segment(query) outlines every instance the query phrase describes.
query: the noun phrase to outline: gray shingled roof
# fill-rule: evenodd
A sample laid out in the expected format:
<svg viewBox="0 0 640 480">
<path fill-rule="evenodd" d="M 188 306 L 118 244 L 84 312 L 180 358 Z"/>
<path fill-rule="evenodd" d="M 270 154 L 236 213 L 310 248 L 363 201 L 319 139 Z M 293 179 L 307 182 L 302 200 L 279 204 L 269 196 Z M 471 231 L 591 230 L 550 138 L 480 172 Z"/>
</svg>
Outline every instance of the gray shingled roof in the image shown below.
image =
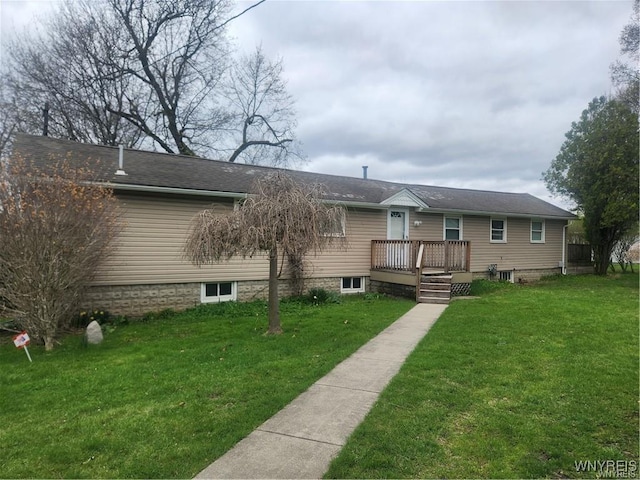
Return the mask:
<svg viewBox="0 0 640 480">
<path fill-rule="evenodd" d="M 173 188 L 194 191 L 248 194 L 255 179 L 277 170 L 270 167 L 255 166 L 162 153 L 128 149 L 124 150 L 124 168 L 126 176 L 115 175 L 118 165 L 119 147 L 84 144 L 47 137 L 18 134 L 13 146 L 13 153 L 38 162 L 46 161 L 52 156 L 63 156 L 79 162 L 98 162 L 101 180 L 113 183 L 116 189 L 130 186 Z M 377 204 L 406 189 L 423 201 L 430 209 L 450 211 L 523 215 L 550 218 L 574 218 L 572 214 L 549 203 L 528 194 L 484 191 L 399 183 L 298 171 L 286 171 L 300 181 L 324 185 L 327 192 L 327 199 L 348 203 L 360 203 Z"/>
</svg>

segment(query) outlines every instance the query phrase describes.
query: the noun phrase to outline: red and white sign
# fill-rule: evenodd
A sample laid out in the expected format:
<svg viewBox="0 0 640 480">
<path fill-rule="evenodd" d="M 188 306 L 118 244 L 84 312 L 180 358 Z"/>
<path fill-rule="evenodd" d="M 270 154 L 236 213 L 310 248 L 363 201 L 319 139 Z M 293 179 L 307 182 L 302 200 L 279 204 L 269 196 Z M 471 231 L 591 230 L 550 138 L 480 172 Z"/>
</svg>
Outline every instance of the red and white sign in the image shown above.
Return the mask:
<svg viewBox="0 0 640 480">
<path fill-rule="evenodd" d="M 27 332 L 24 331 L 19 334 L 13 337 L 13 341 L 16 347 L 18 348 L 22 348 L 26 346 L 30 343 L 30 339 L 27 333 Z"/>
</svg>

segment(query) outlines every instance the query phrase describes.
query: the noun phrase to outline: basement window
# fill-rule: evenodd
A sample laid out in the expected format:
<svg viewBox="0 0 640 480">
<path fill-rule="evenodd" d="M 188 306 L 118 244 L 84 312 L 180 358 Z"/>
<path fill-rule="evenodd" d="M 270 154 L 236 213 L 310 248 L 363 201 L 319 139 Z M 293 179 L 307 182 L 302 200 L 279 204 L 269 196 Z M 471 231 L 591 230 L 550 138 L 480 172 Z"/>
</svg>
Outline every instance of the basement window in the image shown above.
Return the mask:
<svg viewBox="0 0 640 480">
<path fill-rule="evenodd" d="M 352 293 L 363 293 L 365 290 L 365 284 L 364 277 L 343 277 L 341 281 L 341 293 L 345 294 Z"/>
<path fill-rule="evenodd" d="M 217 303 L 229 301 L 235 301 L 237 297 L 237 282 L 208 282 L 201 284 L 201 303 Z"/>
<path fill-rule="evenodd" d="M 514 283 L 513 277 L 513 273 L 512 269 L 507 271 L 499 271 L 498 274 L 498 279 L 501 281 L 507 282 Z"/>
</svg>

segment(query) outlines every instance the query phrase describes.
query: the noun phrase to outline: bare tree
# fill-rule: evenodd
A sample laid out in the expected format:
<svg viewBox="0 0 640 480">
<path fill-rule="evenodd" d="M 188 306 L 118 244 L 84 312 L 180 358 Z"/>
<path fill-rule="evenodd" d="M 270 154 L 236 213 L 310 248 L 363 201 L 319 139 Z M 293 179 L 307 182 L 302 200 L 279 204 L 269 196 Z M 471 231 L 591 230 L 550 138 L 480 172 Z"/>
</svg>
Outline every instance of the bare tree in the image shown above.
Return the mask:
<svg viewBox="0 0 640 480">
<path fill-rule="evenodd" d="M 252 56 L 243 56 L 232 68 L 226 90 L 226 94 L 235 118 L 234 124 L 238 126 L 237 136 L 234 140 L 236 147 L 229 158 L 229 162 L 235 162 L 241 155 L 246 163 L 258 163 L 268 156 L 271 164 L 278 165 L 287 164 L 293 158 L 301 158 L 294 132 L 296 124 L 293 98 L 287 93 L 286 84 L 282 77 L 284 69 L 282 59 L 272 62 L 265 57 L 261 47 L 257 47 Z"/>
<path fill-rule="evenodd" d="M 124 30 L 125 43 L 117 48 L 121 56 L 126 59 L 126 65 L 122 70 L 118 64 L 112 65 L 114 74 L 126 76 L 136 80 L 149 92 L 150 102 L 140 105 L 135 97 L 127 96 L 127 108 L 114 110 L 142 131 L 168 152 L 195 155 L 192 144 L 199 145 L 213 131 L 226 122 L 226 116 L 212 102 L 212 94 L 218 85 L 226 68 L 228 50 L 223 25 L 231 3 L 227 0 L 157 0 L 153 3 L 142 0 L 108 0 L 109 13 Z M 95 1 L 83 0 L 88 4 L 94 5 Z"/>
<path fill-rule="evenodd" d="M 129 145 L 136 144 L 142 135 L 169 153 L 195 154 L 192 146 L 208 139 L 208 133 L 217 129 L 220 115 L 210 97 L 225 69 L 228 50 L 222 24 L 229 7 L 229 0 L 107 0 L 100 2 L 88 0 L 67 0 L 45 25 L 45 35 L 15 42 L 11 49 L 16 87 L 32 91 L 28 98 L 35 98 L 41 107 L 43 99 L 52 104 L 53 126 L 67 138 L 82 140 L 96 138 L 102 143 L 121 142 L 120 136 L 135 132 L 134 138 L 126 137 Z"/>
<path fill-rule="evenodd" d="M 185 246 L 185 256 L 196 265 L 212 264 L 238 255 L 244 258 L 252 256 L 261 251 L 269 253 L 269 334 L 282 333 L 279 314 L 278 276 L 278 252 L 285 257 L 292 253 L 299 255 L 314 254 L 331 244 L 341 244 L 344 238 L 333 234 L 342 228 L 344 210 L 339 206 L 330 206 L 321 202 L 322 190 L 319 186 L 310 186 L 299 184 L 286 174 L 279 172 L 255 182 L 255 195 L 250 196 L 231 214 L 219 214 L 213 209 L 204 211 L 195 217 Z"/>
<path fill-rule="evenodd" d="M 636 225 L 636 228 L 632 228 L 617 241 L 612 250 L 612 256 L 610 264 L 611 269 L 615 272 L 614 261 L 618 263 L 622 271 L 626 273 L 628 266 L 633 274 L 634 271 L 633 264 L 634 263 L 633 256 L 631 249 L 638 241 L 638 229 Z"/>
<path fill-rule="evenodd" d="M 43 132 L 43 109 L 46 105 L 49 112 L 48 133 L 54 136 L 79 141 L 114 145 L 123 144 L 132 147 L 138 145 L 142 136 L 139 130 L 113 111 L 124 107 L 126 96 L 135 93 L 138 98 L 144 98 L 144 92 L 138 91 L 128 77 L 113 75 L 113 64 L 117 62 L 124 68 L 124 61 L 116 47 L 121 41 L 121 34 L 117 25 L 105 18 L 96 17 L 95 9 L 84 9 L 81 4 L 69 1 L 61 3 L 56 14 L 44 20 L 42 34 L 22 37 L 11 44 L 7 82 L 15 98 L 16 112 L 24 131 L 38 134 Z M 105 63 L 107 58 L 111 59 L 109 64 Z"/>
<path fill-rule="evenodd" d="M 12 114 L 11 105 L 0 98 L 0 159 L 4 158 L 9 150 L 14 133 L 16 131 L 17 123 Z"/>
<path fill-rule="evenodd" d="M 628 252 L 628 258 L 631 265 L 632 273 L 633 271 L 633 264 L 637 264 L 640 263 L 640 240 L 639 240 L 631 246 Z"/>
<path fill-rule="evenodd" d="M 30 162 L 14 157 L 9 162 L 5 162 L 0 177 L 0 236 L 0 311 L 13 317 L 30 335 L 44 343 L 46 350 L 51 350 L 61 329 L 67 327 L 79 307 L 87 287 L 96 274 L 97 268 L 109 254 L 119 227 L 116 201 L 110 189 L 99 186 L 93 182 L 94 177 L 88 168 L 73 168 L 65 159 L 50 159 L 46 168 L 39 169 Z"/>
<path fill-rule="evenodd" d="M 247 60 L 234 67 L 232 74 L 227 75 L 233 62 L 225 32 L 228 23 L 264 1 L 260 0 L 238 14 L 229 17 L 232 0 L 63 0 L 58 10 L 42 23 L 40 32 L 35 35 L 23 35 L 11 45 L 7 73 L 8 84 L 19 102 L 18 111 L 27 132 L 34 133 L 42 132 L 42 107 L 48 103 L 50 110 L 50 135 L 79 141 L 135 147 L 152 145 L 170 153 L 226 155 L 236 149 L 232 162 L 244 150 L 243 160 L 275 163 L 295 152 L 291 130 L 294 125 L 292 103 L 281 77 L 282 63 L 269 64 L 259 49 L 253 62 Z M 245 83 L 224 91 L 223 82 L 229 78 Z"/>
</svg>

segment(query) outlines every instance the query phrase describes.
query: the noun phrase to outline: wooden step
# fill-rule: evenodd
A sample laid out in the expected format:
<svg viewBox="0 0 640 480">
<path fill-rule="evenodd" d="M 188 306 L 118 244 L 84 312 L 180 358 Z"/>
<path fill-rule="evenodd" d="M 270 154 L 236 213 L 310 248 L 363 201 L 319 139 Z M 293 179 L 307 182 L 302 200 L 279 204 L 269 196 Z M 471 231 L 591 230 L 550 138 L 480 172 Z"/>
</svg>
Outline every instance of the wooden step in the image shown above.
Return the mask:
<svg viewBox="0 0 640 480">
<path fill-rule="evenodd" d="M 450 275 L 422 275 L 421 282 L 438 283 L 448 283 L 450 284 L 452 280 L 452 276 Z"/>
<path fill-rule="evenodd" d="M 451 294 L 451 292 L 449 291 L 438 290 L 426 289 L 421 288 L 420 291 L 420 296 L 425 296 L 441 298 L 450 298 Z"/>
<path fill-rule="evenodd" d="M 419 303 L 441 304 L 449 304 L 450 300 L 449 298 L 425 297 L 421 296 L 420 298 L 419 296 Z"/>
<path fill-rule="evenodd" d="M 452 276 L 444 274 L 427 275 L 423 274 L 421 277 L 421 281 L 418 294 L 418 303 L 447 304 L 450 302 L 451 294 L 451 286 Z"/>
<path fill-rule="evenodd" d="M 423 282 L 422 284 L 421 282 L 421 289 L 427 289 L 445 291 L 450 291 L 451 289 L 451 284 L 439 283 L 427 283 Z"/>
</svg>

